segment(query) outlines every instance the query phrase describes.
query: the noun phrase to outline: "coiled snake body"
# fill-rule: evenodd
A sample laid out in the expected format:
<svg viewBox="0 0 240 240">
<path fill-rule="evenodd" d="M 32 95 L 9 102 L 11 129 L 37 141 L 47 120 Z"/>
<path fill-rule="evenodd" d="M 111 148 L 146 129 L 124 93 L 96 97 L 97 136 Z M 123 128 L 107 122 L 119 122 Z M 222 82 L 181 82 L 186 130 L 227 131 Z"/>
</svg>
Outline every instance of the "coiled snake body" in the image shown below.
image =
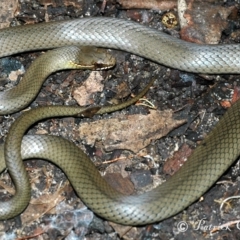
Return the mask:
<svg viewBox="0 0 240 240">
<path fill-rule="evenodd" d="M 83 158 L 85 170 L 81 174 L 77 171 L 80 167 L 74 162 L 70 161 L 72 167 L 65 171 L 85 203 L 94 211 L 105 218 L 122 224 L 141 225 L 162 220 L 175 214 L 182 210 L 198 199 L 213 184 L 238 156 L 240 151 L 240 102 L 236 102 L 227 112 L 214 129 L 195 151 L 184 165 L 170 180 L 153 190 L 138 196 L 124 196 L 112 189 L 94 170 L 91 162 L 87 163 L 85 155 L 61 140 L 55 146 L 55 140 L 38 137 L 30 140 L 27 136 L 23 143 L 23 147 L 27 147 L 25 143 L 29 142 L 31 151 L 29 155 L 22 149 L 22 157 L 39 157 L 49 159 L 55 159 L 58 154 L 70 159 Z M 86 18 L 74 20 L 4 29 L 0 31 L 0 57 L 25 51 L 54 48 L 69 45 L 88 45 L 124 50 L 145 57 L 158 63 L 185 71 L 216 74 L 221 73 L 240 73 L 240 45 L 198 45 L 185 42 L 155 30 L 130 21 L 108 18 Z M 35 116 L 37 121 L 38 110 L 33 110 L 26 114 L 27 118 L 22 117 L 13 124 L 11 136 L 7 138 L 7 142 L 5 148 L 5 158 L 15 157 L 15 153 L 6 152 L 10 149 L 14 150 L 15 143 L 20 152 L 21 139 L 28 125 L 20 126 L 26 119 L 31 125 Z M 21 136 L 16 140 L 15 136 L 21 131 Z M 39 153 L 44 147 L 46 151 Z M 2 214 L 2 209 L 0 204 L 0 214 Z M 2 215 L 2 219 L 9 217 Z M 63 147 L 68 145 L 69 150 Z M 58 116 L 58 112 L 52 115 Z M 13 166 L 16 164 L 10 161 Z"/>
</svg>

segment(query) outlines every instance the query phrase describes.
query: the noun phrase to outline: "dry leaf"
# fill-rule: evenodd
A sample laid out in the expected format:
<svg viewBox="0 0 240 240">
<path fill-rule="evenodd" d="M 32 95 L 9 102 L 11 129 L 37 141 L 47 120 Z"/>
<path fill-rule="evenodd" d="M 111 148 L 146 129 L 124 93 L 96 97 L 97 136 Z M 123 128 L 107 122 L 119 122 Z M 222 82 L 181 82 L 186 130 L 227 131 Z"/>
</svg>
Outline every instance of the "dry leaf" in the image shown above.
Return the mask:
<svg viewBox="0 0 240 240">
<path fill-rule="evenodd" d="M 104 179 L 115 189 L 125 195 L 130 195 L 134 193 L 134 186 L 129 177 L 123 178 L 121 174 L 122 173 L 106 173 L 108 174 L 104 175 Z"/>
<path fill-rule="evenodd" d="M 117 232 L 121 239 L 136 239 L 137 234 L 138 236 L 137 229 L 136 227 L 126 226 L 120 224 L 112 223 L 114 222 L 109 222 L 109 225 L 112 226 L 113 229 Z"/>
<path fill-rule="evenodd" d="M 119 118 L 99 120 L 95 122 L 81 124 L 79 128 L 79 132 L 81 137 L 86 144 L 90 145 L 94 145 L 96 140 L 100 141 L 101 140 L 104 146 L 105 150 L 110 151 L 117 149 L 127 149 L 132 151 L 136 153 L 148 145 L 149 145 L 152 140 L 158 139 L 166 135 L 170 131 L 186 122 L 186 120 L 175 120 L 172 116 L 174 112 L 170 110 L 162 111 L 150 110 L 150 114 L 146 115 L 138 114 L 125 116 L 124 114 Z"/>
<path fill-rule="evenodd" d="M 64 0 L 59 2 L 58 0 L 39 0 L 39 3 L 45 6 L 49 6 L 58 7 L 62 5 L 68 6 L 72 6 L 76 9 L 82 9 L 82 2 L 77 0 Z"/>
<path fill-rule="evenodd" d="M 32 199 L 26 210 L 25 210 L 21 216 L 22 223 L 23 225 L 27 225 L 35 221 L 41 217 L 45 214 L 49 212 L 61 202 L 66 198 L 61 194 L 66 191 L 68 190 L 65 190 L 69 187 L 68 183 L 63 186 L 64 187 L 58 188 L 59 189 L 55 192 L 50 194 L 49 189 L 46 189 L 47 192 L 42 194 L 41 196 L 36 199 Z"/>
</svg>

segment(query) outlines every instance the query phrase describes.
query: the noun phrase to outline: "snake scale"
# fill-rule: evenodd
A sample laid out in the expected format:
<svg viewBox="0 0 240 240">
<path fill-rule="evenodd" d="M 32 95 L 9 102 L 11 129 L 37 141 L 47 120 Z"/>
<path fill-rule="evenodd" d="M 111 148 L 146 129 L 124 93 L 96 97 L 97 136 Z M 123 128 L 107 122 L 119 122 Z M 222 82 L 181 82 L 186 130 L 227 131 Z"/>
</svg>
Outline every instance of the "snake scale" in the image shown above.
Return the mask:
<svg viewBox="0 0 240 240">
<path fill-rule="evenodd" d="M 22 158 L 37 157 L 53 160 L 63 155 L 65 159 L 69 159 L 69 169 L 60 157 L 59 164 L 66 173 L 80 197 L 97 214 L 109 220 L 123 224 L 134 225 L 141 225 L 159 221 L 174 215 L 184 209 L 196 200 L 209 189 L 238 156 L 240 152 L 240 102 L 238 101 L 229 109 L 206 139 L 201 143 L 181 169 L 172 177 L 168 181 L 149 192 L 136 196 L 124 196 L 114 190 L 102 179 L 86 156 L 73 145 L 63 140 L 41 136 L 37 137 L 25 136 L 22 146 Z M 222 73 L 240 73 L 240 45 L 199 45 L 185 42 L 158 31 L 130 21 L 102 17 L 100 18 L 88 18 L 18 27 L 4 29 L 0 31 L 0 57 L 27 51 L 54 48 L 69 45 L 81 45 L 94 46 L 118 49 L 133 53 L 161 64 L 185 71 L 201 73 L 217 74 Z M 38 120 L 40 114 L 44 117 L 57 116 L 64 116 L 61 107 L 54 113 L 50 106 L 48 110 L 34 109 L 21 115 L 13 124 L 7 137 L 4 151 L 6 160 L 14 169 L 16 165 L 11 158 L 17 158 L 17 164 L 21 163 L 21 155 L 20 151 L 22 137 L 29 125 Z M 2 212 L 2 202 L 0 208 L 0 219 L 8 218 Z M 77 160 L 72 159 L 82 159 L 81 164 L 77 164 Z M 79 168 L 82 163 L 84 171 Z M 16 171 L 16 182 L 17 182 L 18 172 Z"/>
</svg>

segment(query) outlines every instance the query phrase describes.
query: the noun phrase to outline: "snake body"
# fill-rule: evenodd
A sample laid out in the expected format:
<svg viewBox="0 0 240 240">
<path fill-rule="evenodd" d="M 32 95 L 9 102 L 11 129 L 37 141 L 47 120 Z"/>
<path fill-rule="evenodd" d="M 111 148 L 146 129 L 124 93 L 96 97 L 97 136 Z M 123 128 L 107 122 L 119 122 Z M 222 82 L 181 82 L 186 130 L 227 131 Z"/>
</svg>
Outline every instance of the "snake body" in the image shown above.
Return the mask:
<svg viewBox="0 0 240 240">
<path fill-rule="evenodd" d="M 112 56 L 101 49 L 85 47 L 68 46 L 53 50 L 47 53 L 48 54 L 43 54 L 34 61 L 28 69 L 26 73 L 23 78 L 17 86 L 4 92 L 0 92 L 0 115 L 9 114 L 21 110 L 30 104 L 34 99 L 38 93 L 45 79 L 52 73 L 60 70 L 67 69 L 90 69 L 95 70 L 99 68 L 104 69 L 109 68 L 115 65 L 115 60 Z"/>
<path fill-rule="evenodd" d="M 21 52 L 53 48 L 69 45 L 82 45 L 102 47 L 118 49 L 133 53 L 137 55 L 142 56 L 158 63 L 178 69 L 191 72 L 216 74 L 225 73 L 239 73 L 240 61 L 239 53 L 240 51 L 240 44 L 222 45 L 199 45 L 183 41 L 151 28 L 129 21 L 118 19 L 100 17 L 98 18 L 86 18 L 66 21 L 54 22 L 8 28 L 0 30 L 0 57 L 11 55 Z"/>
<path fill-rule="evenodd" d="M 99 174 L 95 173 L 91 162 L 84 162 L 86 169 L 83 175 L 78 173 L 79 165 L 70 163 L 72 167 L 66 172 L 70 179 L 85 203 L 94 211 L 101 216 L 115 222 L 132 225 L 141 225 L 162 220 L 171 216 L 182 210 L 198 199 L 222 174 L 232 163 L 240 153 L 240 101 L 230 108 L 207 138 L 201 143 L 181 169 L 165 183 L 153 190 L 138 196 L 124 196 L 114 190 L 104 181 L 100 179 Z M 158 31 L 133 22 L 116 19 L 102 18 L 87 18 L 75 20 L 4 29 L 0 31 L 0 57 L 20 52 L 58 47 L 68 45 L 89 45 L 119 49 L 134 53 L 164 65 L 187 71 L 203 73 L 240 73 L 240 45 L 222 45 L 218 46 L 198 45 L 179 40 Z M 21 164 L 21 140 L 28 126 L 43 118 L 55 116 L 64 116 L 65 109 L 60 107 L 46 107 L 48 108 L 35 109 L 25 113 L 14 122 L 7 137 L 5 147 L 5 156 L 8 166 L 14 169 L 14 181 L 18 184 L 18 173 L 25 170 Z M 36 148 L 36 156 L 51 159 L 51 153 L 65 156 L 70 159 L 79 157 L 86 159 L 82 153 L 75 153 L 73 149 L 69 152 L 64 147 L 68 144 L 62 143 L 56 146 L 51 139 L 46 145 L 43 140 L 31 139 L 33 151 Z M 0 206 L 0 215 L 3 219 L 12 216 L 4 215 L 4 209 Z M 37 153 L 43 146 L 46 152 L 41 156 Z M 17 35 L 19 42 L 15 41 Z M 23 181 L 27 178 L 25 174 Z M 49 147 L 54 147 L 51 151 Z M 17 160 L 17 165 L 13 160 Z M 16 165 L 20 166 L 19 170 Z M 33 152 L 31 156 L 35 156 Z"/>
</svg>

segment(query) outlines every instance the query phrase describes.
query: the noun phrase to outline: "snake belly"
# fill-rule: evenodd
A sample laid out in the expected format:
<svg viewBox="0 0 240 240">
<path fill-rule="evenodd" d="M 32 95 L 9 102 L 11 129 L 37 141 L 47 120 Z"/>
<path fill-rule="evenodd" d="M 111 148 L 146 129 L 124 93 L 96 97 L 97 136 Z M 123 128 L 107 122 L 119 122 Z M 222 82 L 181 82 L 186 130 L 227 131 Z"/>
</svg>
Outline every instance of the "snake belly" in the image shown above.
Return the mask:
<svg viewBox="0 0 240 240">
<path fill-rule="evenodd" d="M 0 57 L 24 51 L 53 48 L 68 45 L 90 45 L 124 50 L 147 58 L 164 65 L 186 71 L 202 73 L 240 73 L 240 45 L 199 45 L 185 42 L 155 30 L 130 21 L 108 18 L 88 18 L 82 19 L 4 29 L 0 31 Z M 101 216 L 112 221 L 129 225 L 141 225 L 162 220 L 176 214 L 198 199 L 216 181 L 238 156 L 240 152 L 240 110 L 239 112 L 240 102 L 238 102 L 230 108 L 207 138 L 201 143 L 181 169 L 165 183 L 151 191 L 138 196 L 124 196 L 117 192 L 106 184 L 100 181 L 97 175 L 91 170 L 84 176 L 77 176 L 76 166 L 69 170 L 68 177 L 82 179 L 75 183 L 80 187 L 79 194 L 85 203 L 95 212 Z M 27 113 L 13 124 L 10 137 L 8 134 L 9 143 L 4 151 L 14 150 L 12 146 L 17 146 L 21 160 L 20 150 L 22 136 L 33 118 L 37 119 L 38 109 Z M 16 35 L 22 40 L 16 43 Z M 20 133 L 20 137 L 16 139 L 14 136 Z M 63 144 L 58 150 L 63 150 Z M 4 156 L 13 154 L 9 152 Z M 58 116 L 57 111 L 53 115 Z M 67 156 L 71 159 L 71 153 Z M 42 39 L 43 35 L 48 37 Z"/>
</svg>

